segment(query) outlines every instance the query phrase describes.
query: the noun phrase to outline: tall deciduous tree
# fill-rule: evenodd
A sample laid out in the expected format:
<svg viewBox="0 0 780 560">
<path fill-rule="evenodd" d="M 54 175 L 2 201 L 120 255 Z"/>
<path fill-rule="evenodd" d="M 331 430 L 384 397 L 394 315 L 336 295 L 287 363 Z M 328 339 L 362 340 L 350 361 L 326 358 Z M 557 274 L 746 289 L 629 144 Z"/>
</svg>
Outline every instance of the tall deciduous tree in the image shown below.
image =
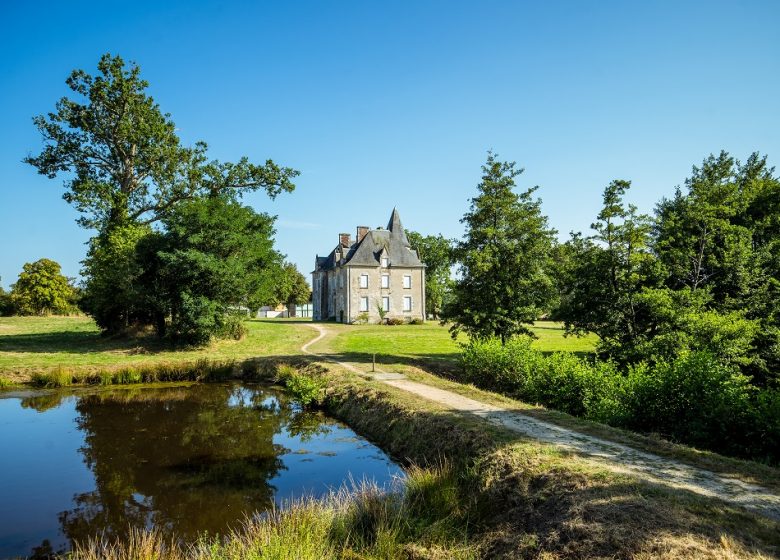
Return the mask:
<svg viewBox="0 0 780 560">
<path fill-rule="evenodd" d="M 416 250 L 421 261 L 426 264 L 425 275 L 425 292 L 426 314 L 435 318 L 440 316 L 447 293 L 452 289 L 451 269 L 453 265 L 453 250 L 452 241 L 441 235 L 430 235 L 424 236 L 416 231 L 407 231 L 406 233 L 412 247 Z"/>
<path fill-rule="evenodd" d="M 82 70 L 74 70 L 66 81 L 77 99 L 62 97 L 53 112 L 35 117 L 34 122 L 44 138 L 45 146 L 41 154 L 28 156 L 25 161 L 50 178 L 66 173 L 64 198 L 82 212 L 79 224 L 102 231 L 131 222 L 149 223 L 161 219 L 180 201 L 193 199 L 205 194 L 226 192 L 238 197 L 242 192 L 263 189 L 272 199 L 281 192 L 294 190 L 293 178 L 299 173 L 268 160 L 263 164 L 254 164 L 244 157 L 234 164 L 208 160 L 206 143 L 199 142 L 189 148 L 181 144 L 173 121 L 146 92 L 149 84 L 140 77 L 140 68 L 134 63 L 126 65 L 121 57 L 104 54 L 98 64 L 98 74 L 94 76 Z"/>
<path fill-rule="evenodd" d="M 453 323 L 451 331 L 455 337 L 462 330 L 475 337 L 499 337 L 504 342 L 513 335 L 524 333 L 531 334 L 527 326 L 545 312 L 555 295 L 552 281 L 547 269 L 555 231 L 548 226 L 548 220 L 541 212 L 541 200 L 532 198 L 536 187 L 525 190 L 519 194 L 514 191 L 516 177 L 522 173 L 522 169 L 515 169 L 515 163 L 502 162 L 491 152 L 482 168 L 483 174 L 477 196 L 472 199 L 470 211 L 460 221 L 466 225 L 465 238 L 457 244 L 454 253 L 460 269 L 460 278 L 455 282 L 452 298 L 445 308 L 443 318 Z"/>
<path fill-rule="evenodd" d="M 17 281 L 12 287 L 11 296 L 15 308 L 20 314 L 37 315 L 65 313 L 75 309 L 75 291 L 68 278 L 61 274 L 61 267 L 57 262 L 45 258 L 34 262 L 24 264 Z"/>
</svg>

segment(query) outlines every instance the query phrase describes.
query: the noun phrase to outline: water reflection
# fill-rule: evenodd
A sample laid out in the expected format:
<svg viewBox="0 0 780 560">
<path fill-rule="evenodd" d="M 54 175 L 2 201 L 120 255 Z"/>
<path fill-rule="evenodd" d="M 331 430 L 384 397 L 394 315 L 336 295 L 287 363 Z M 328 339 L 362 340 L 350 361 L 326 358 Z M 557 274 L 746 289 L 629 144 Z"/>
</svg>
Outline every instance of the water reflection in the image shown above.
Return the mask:
<svg viewBox="0 0 780 560">
<path fill-rule="evenodd" d="M 52 523 L 60 526 L 58 532 L 53 526 L 19 551 L 18 536 L 4 531 L 11 519 L 4 507 L 0 512 L 0 556 L 31 553 L 32 546 L 46 538 L 48 543 L 39 544 L 40 552 L 66 547 L 72 542 L 101 534 L 109 536 L 125 536 L 130 526 L 157 527 L 191 540 L 201 533 L 222 534 L 256 510 L 265 510 L 276 500 L 312 493 L 319 494 L 351 477 L 374 477 L 381 483 L 401 472 L 378 450 L 348 428 L 320 414 L 300 411 L 283 395 L 263 387 L 230 384 L 170 388 L 109 390 L 69 396 L 63 392 L 21 399 L 21 410 L 37 410 L 39 419 L 71 408 L 77 429 L 69 431 L 69 440 L 93 479 L 89 489 L 84 492 L 83 475 L 62 476 L 62 484 L 73 486 L 72 497 Z M 0 482 L 0 503 L 29 500 L 29 494 L 15 492 L 9 485 Z M 40 433 L 45 441 L 47 429 L 33 430 L 33 435 Z M 53 467 L 49 476 L 60 476 Z M 14 416 L 6 411 L 0 418 Z"/>
</svg>

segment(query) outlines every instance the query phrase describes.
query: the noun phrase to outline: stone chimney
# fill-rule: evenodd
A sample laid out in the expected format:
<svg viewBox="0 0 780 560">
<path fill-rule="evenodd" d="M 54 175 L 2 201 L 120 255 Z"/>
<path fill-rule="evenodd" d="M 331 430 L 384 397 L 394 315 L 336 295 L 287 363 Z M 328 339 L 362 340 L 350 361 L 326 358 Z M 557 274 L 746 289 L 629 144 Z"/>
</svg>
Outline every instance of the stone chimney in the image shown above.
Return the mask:
<svg viewBox="0 0 780 560">
<path fill-rule="evenodd" d="M 342 246 L 346 247 L 350 247 L 352 244 L 351 239 L 351 235 L 348 233 L 340 233 L 339 236 L 339 242 Z"/>
<path fill-rule="evenodd" d="M 357 226 L 356 242 L 359 244 L 368 232 L 369 231 L 369 227 L 365 226 Z"/>
</svg>

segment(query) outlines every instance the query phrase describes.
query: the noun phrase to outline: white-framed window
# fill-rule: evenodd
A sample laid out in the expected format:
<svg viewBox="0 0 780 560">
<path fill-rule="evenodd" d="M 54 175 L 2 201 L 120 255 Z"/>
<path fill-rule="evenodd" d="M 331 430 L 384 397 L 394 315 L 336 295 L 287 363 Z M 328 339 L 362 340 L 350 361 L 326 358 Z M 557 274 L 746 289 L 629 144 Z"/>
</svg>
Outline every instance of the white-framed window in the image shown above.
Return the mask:
<svg viewBox="0 0 780 560">
<path fill-rule="evenodd" d="M 382 299 L 382 306 L 384 311 L 389 311 L 390 309 L 390 298 L 387 296 L 383 296 Z"/>
<path fill-rule="evenodd" d="M 390 286 L 390 276 L 387 274 L 383 274 L 381 277 L 381 288 L 389 288 Z"/>
<path fill-rule="evenodd" d="M 403 299 L 403 311 L 407 311 L 407 312 L 412 310 L 412 297 L 410 296 L 404 296 Z"/>
<path fill-rule="evenodd" d="M 368 312 L 369 310 L 369 298 L 367 297 L 362 297 L 360 298 L 359 311 L 362 312 Z"/>
<path fill-rule="evenodd" d="M 404 275 L 403 278 L 403 288 L 405 289 L 409 289 L 413 286 L 411 286 L 412 282 L 412 278 L 411 275 Z"/>
<path fill-rule="evenodd" d="M 359 287 L 362 288 L 368 288 L 368 283 L 369 279 L 368 274 L 361 274 L 359 278 Z"/>
<path fill-rule="evenodd" d="M 389 265 L 389 260 L 387 256 L 383 256 L 381 259 L 381 265 L 383 268 L 387 268 Z"/>
</svg>

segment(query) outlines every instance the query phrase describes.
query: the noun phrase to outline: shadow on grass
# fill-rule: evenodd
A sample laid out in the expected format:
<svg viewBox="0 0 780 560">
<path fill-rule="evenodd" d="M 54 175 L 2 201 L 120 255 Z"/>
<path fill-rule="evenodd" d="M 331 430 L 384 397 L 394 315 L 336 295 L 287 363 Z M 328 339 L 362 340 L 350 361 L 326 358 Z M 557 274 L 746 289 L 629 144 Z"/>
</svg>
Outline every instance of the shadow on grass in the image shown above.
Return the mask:
<svg viewBox="0 0 780 560">
<path fill-rule="evenodd" d="M 7 335 L 0 337 L 0 352 L 57 353 L 93 353 L 122 350 L 133 350 L 139 353 L 147 353 L 152 354 L 163 351 L 176 350 L 176 347 L 158 340 L 152 335 L 108 337 L 96 332 L 85 332 L 59 331 L 55 332 Z"/>
</svg>

